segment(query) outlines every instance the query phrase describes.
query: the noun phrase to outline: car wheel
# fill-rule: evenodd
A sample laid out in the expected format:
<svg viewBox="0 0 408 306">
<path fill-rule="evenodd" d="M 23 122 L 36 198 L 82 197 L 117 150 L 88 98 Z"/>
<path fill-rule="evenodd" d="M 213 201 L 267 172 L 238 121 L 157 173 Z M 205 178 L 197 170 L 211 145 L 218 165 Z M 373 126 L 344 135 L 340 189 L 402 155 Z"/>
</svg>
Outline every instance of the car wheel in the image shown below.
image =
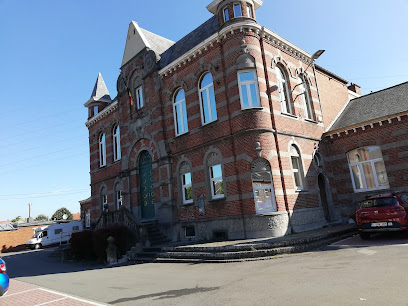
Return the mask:
<svg viewBox="0 0 408 306">
<path fill-rule="evenodd" d="M 34 249 L 39 249 L 41 246 L 41 244 L 35 244 Z"/>
<path fill-rule="evenodd" d="M 363 232 L 359 234 L 361 238 L 361 239 L 366 240 L 370 239 L 370 234 L 368 233 Z"/>
</svg>

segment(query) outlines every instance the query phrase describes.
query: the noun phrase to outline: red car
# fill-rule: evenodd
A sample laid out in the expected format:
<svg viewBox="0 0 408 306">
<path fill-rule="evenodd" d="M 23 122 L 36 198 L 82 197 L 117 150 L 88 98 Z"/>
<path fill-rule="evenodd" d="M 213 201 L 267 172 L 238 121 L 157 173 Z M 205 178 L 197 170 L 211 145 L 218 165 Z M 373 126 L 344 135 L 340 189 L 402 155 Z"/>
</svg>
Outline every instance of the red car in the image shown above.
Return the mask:
<svg viewBox="0 0 408 306">
<path fill-rule="evenodd" d="M 356 223 L 360 232 L 360 237 L 363 239 L 369 239 L 371 233 L 387 231 L 397 231 L 406 230 L 408 227 L 408 193 L 398 192 L 397 193 L 377 195 L 368 197 L 364 200 L 361 203 L 360 209 L 356 211 Z"/>
</svg>

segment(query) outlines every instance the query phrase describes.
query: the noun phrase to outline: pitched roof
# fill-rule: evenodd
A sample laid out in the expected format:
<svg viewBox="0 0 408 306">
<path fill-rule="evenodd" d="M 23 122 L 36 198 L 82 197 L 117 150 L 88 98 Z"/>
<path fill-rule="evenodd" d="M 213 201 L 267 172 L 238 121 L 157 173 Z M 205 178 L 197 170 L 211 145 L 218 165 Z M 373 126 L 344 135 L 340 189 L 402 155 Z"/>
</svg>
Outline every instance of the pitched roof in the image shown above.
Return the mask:
<svg viewBox="0 0 408 306">
<path fill-rule="evenodd" d="M 218 17 L 214 16 L 194 30 L 178 41 L 172 46 L 160 55 L 161 59 L 160 65 L 162 69 L 169 64 L 189 51 L 215 33 L 219 30 Z"/>
<path fill-rule="evenodd" d="M 146 48 L 150 48 L 158 54 L 163 52 L 172 46 L 174 42 L 163 37 L 148 31 L 139 27 L 138 22 L 132 21 L 129 25 L 126 43 L 121 66 L 123 67 L 128 62 L 141 51 Z"/>
<path fill-rule="evenodd" d="M 372 121 L 378 118 L 389 116 L 408 111 L 408 82 L 406 82 L 401 84 L 351 100 L 337 119 L 332 125 L 328 131 L 329 132 L 360 124 L 360 123 Z"/>
<path fill-rule="evenodd" d="M 105 102 L 109 103 L 112 102 L 109 92 L 103 79 L 101 73 L 99 73 L 93 90 L 90 99 L 83 105 L 87 108 L 91 102 Z"/>
</svg>

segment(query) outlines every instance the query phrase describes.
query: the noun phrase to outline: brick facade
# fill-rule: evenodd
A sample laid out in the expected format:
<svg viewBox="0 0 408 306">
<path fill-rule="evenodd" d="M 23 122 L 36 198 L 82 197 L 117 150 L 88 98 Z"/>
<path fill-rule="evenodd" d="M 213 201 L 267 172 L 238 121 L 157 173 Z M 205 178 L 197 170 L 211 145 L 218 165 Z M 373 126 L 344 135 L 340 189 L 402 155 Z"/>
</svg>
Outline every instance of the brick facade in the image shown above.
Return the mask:
<svg viewBox="0 0 408 306">
<path fill-rule="evenodd" d="M 39 227 L 39 225 L 34 226 L 20 227 L 18 229 L 10 231 L 0 231 L 0 253 L 10 252 L 22 250 L 26 249 L 26 242 L 31 238 L 33 238 L 33 229 Z"/>
<path fill-rule="evenodd" d="M 159 54 L 146 47 L 122 66 L 118 82 L 118 96 L 113 102 L 104 104 L 104 109 L 93 117 L 91 110 L 87 126 L 89 130 L 91 191 L 91 216 L 93 223 L 100 217 L 106 195 L 108 210 L 117 209 L 116 200 L 118 190 L 122 190 L 123 204 L 139 220 L 144 221 L 141 194 L 141 171 L 140 156 L 145 150 L 150 154 L 152 162 L 152 195 L 142 194 L 153 199 L 154 218 L 171 240 L 185 240 L 184 227 L 194 227 L 196 240 L 212 239 L 215 232 L 224 232 L 228 238 L 241 238 L 271 236 L 320 227 L 342 217 L 335 216 L 333 203 L 329 201 L 330 207 L 322 207 L 318 176 L 322 172 L 312 161 L 325 128 L 324 119 L 330 123 L 349 100 L 349 91 L 343 79 L 337 79 L 329 83 L 330 72 L 317 68 L 316 78 L 309 54 L 259 24 L 248 15 L 247 5 L 257 8 L 258 1 L 240 1 L 243 16 L 234 19 L 232 1 L 220 1 L 217 11 L 218 30 L 167 64 L 163 64 L 166 54 Z M 276 209 L 265 213 L 258 212 L 254 200 L 254 183 L 251 174 L 260 166 L 270 168 Z M 256 85 L 259 91 L 259 105 L 244 108 L 239 85 L 239 72 L 256 71 Z M 216 107 L 216 120 L 204 124 L 202 99 L 200 95 L 200 83 L 207 73 L 211 73 Z M 184 89 L 188 132 L 177 136 L 174 108 L 175 96 L 179 89 Z M 210 166 L 221 164 L 223 197 L 212 197 Z M 191 173 L 193 203 L 182 204 L 182 168 Z M 285 75 L 291 112 L 283 112 L 277 72 L 278 66 Z M 120 125 L 121 160 L 114 161 L 113 128 Z M 138 86 L 142 86 L 145 107 L 138 109 L 136 104 L 130 105 L 127 87 L 135 98 Z M 105 134 L 106 146 L 106 166 L 100 167 L 99 136 Z M 295 155 L 299 163 L 300 187 L 295 185 L 293 161 Z M 230 20 L 224 23 L 223 10 L 229 8 Z M 310 116 L 303 100 L 306 96 L 310 97 Z M 85 105 L 91 109 L 98 100 Z M 172 53 L 176 52 L 179 45 L 175 43 Z M 205 28 L 211 19 L 197 30 Z"/>
</svg>

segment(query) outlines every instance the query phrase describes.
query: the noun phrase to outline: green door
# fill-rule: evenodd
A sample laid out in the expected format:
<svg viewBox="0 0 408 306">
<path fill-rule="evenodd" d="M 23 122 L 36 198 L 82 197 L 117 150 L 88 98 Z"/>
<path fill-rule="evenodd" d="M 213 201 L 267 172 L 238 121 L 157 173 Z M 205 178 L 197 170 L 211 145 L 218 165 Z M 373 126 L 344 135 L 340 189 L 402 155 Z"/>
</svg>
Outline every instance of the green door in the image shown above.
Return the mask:
<svg viewBox="0 0 408 306">
<path fill-rule="evenodd" d="M 146 150 L 141 154 L 139 163 L 140 175 L 140 188 L 141 210 L 141 215 L 143 219 L 151 219 L 155 217 L 154 200 L 153 177 L 152 164 L 152 160 L 150 155 Z"/>
</svg>

